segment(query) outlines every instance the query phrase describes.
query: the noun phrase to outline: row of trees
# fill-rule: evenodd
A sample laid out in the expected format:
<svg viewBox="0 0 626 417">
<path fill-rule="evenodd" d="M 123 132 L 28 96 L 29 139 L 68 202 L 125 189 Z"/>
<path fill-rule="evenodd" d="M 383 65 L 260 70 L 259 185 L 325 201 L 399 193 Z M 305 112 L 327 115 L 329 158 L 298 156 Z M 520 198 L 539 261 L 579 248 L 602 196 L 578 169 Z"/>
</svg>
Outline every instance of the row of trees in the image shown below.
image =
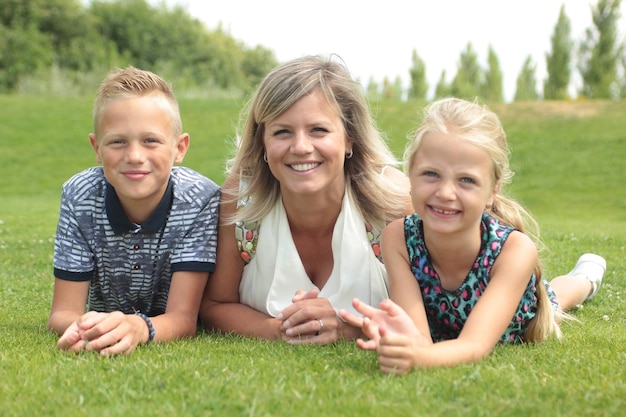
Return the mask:
<svg viewBox="0 0 626 417">
<path fill-rule="evenodd" d="M 168 8 L 164 5 L 153 7 L 144 0 L 95 0 L 86 5 L 79 0 L 1 0 L 0 5 L 0 92 L 16 92 L 28 82 L 38 78 L 48 78 L 55 73 L 74 84 L 89 83 L 102 78 L 111 68 L 132 65 L 154 71 L 184 87 L 227 90 L 232 89 L 246 90 L 257 83 L 277 62 L 273 52 L 261 46 L 249 47 L 236 40 L 220 29 L 208 30 L 202 22 L 192 17 L 179 6 Z M 93 85 L 85 85 L 89 92 L 93 91 Z"/>
<path fill-rule="evenodd" d="M 617 99 L 626 97 L 626 57 L 623 40 L 619 39 L 618 23 L 620 18 L 620 0 L 599 0 L 596 6 L 591 10 L 593 26 L 586 30 L 585 37 L 576 48 L 571 35 L 571 25 L 563 4 L 551 38 L 551 51 L 546 54 L 547 77 L 543 82 L 543 96 L 537 89 L 536 66 L 529 55 L 517 78 L 514 100 L 520 101 L 544 99 L 551 100 L 570 99 L 569 87 L 573 76 L 573 66 L 577 67 L 583 83 L 578 95 L 589 98 Z M 467 98 L 477 97 L 490 102 L 503 102 L 503 77 L 497 56 L 493 48 L 489 47 L 486 70 L 480 67 L 477 55 L 470 42 L 461 54 L 456 73 L 451 82 L 447 82 L 444 69 L 435 88 L 435 98 L 450 95 Z M 408 98 L 425 100 L 429 88 L 426 78 L 426 65 L 417 52 L 413 51 Z M 401 83 L 398 79 L 393 83 L 385 80 L 381 89 L 371 80 L 367 90 L 372 94 L 380 94 L 386 98 L 397 97 L 401 94 Z"/>
<path fill-rule="evenodd" d="M 58 89 L 65 93 L 91 93 L 99 81 L 111 68 L 131 65 L 155 71 L 174 83 L 178 91 L 202 91 L 231 90 L 247 92 L 277 63 L 274 52 L 261 46 L 248 47 L 220 29 L 210 30 L 199 20 L 191 17 L 182 7 L 151 6 L 146 0 L 93 0 L 86 5 L 79 0 L 1 0 L 0 5 L 0 93 L 33 92 L 33 85 L 43 85 L 41 91 L 50 93 L 54 79 L 63 81 Z M 584 83 L 578 95 L 590 98 L 621 98 L 626 96 L 626 56 L 618 30 L 620 0 L 599 0 L 592 12 L 593 26 L 587 29 L 585 38 L 576 46 L 571 36 L 570 21 L 562 5 L 551 39 L 551 51 L 546 54 L 547 77 L 543 82 L 543 93 L 538 92 L 534 63 L 529 55 L 517 78 L 515 100 L 570 99 L 569 90 L 575 65 Z M 489 46 L 486 69 L 481 68 L 473 46 L 469 42 L 459 58 L 456 75 L 448 82 L 445 69 L 434 89 L 435 98 L 450 95 L 468 98 L 477 97 L 490 102 L 503 102 L 503 77 L 496 52 Z M 426 100 L 429 88 L 426 78 L 426 63 L 413 51 L 409 88 L 406 92 L 399 77 L 392 83 L 386 78 L 381 86 L 371 79 L 367 87 L 368 94 L 374 98 Z"/>
</svg>

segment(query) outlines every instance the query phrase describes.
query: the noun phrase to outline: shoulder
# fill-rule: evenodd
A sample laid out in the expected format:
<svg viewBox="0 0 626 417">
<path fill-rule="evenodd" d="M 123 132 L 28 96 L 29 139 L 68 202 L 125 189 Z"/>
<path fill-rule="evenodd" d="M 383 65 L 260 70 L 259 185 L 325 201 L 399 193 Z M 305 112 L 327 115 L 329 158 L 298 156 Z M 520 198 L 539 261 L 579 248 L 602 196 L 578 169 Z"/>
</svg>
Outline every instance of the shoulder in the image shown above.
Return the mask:
<svg viewBox="0 0 626 417">
<path fill-rule="evenodd" d="M 381 175 L 389 182 L 393 183 L 399 188 L 404 190 L 408 193 L 410 189 L 410 183 L 408 177 L 400 170 L 392 166 L 387 165 L 382 169 Z"/>
<path fill-rule="evenodd" d="M 509 252 L 513 252 L 519 254 L 524 254 L 532 256 L 536 258 L 538 251 L 536 246 L 532 239 L 527 235 L 517 230 L 514 229 L 510 231 L 508 238 L 503 246 L 502 253 Z"/>
<path fill-rule="evenodd" d="M 219 186 L 213 181 L 207 177 L 190 168 L 177 166 L 172 168 L 171 177 L 174 188 L 174 197 L 190 203 L 197 202 L 201 204 L 210 201 L 219 196 Z"/>
<path fill-rule="evenodd" d="M 105 179 L 103 168 L 99 166 L 89 168 L 74 175 L 63 184 L 63 198 L 76 201 L 82 201 L 89 198 L 89 196 L 95 195 L 104 196 L 106 188 L 106 177 Z"/>
<path fill-rule="evenodd" d="M 383 241 L 388 242 L 391 238 L 395 241 L 398 236 L 404 236 L 405 221 L 409 216 L 397 219 L 396 219 L 387 224 L 382 233 L 381 237 Z"/>
</svg>

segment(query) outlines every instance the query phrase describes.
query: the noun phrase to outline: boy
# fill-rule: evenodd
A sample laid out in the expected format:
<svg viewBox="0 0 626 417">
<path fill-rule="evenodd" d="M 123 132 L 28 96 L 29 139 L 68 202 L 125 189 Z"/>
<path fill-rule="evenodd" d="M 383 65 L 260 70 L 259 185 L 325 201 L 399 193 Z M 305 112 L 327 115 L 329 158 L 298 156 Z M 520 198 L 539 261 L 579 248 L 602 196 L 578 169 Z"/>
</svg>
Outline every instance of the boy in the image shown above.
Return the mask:
<svg viewBox="0 0 626 417">
<path fill-rule="evenodd" d="M 189 145 L 189 134 L 183 133 L 178 104 L 169 85 L 156 74 L 130 67 L 112 73 L 101 83 L 94 105 L 94 131 L 89 138 L 101 167 L 93 167 L 74 176 L 64 184 L 54 250 L 54 292 L 48 326 L 61 335 L 57 348 L 73 351 L 98 351 L 101 355 L 128 354 L 139 344 L 154 340 L 162 342 L 195 335 L 199 305 L 209 274 L 215 266 L 219 189 L 214 182 L 187 168 L 172 166 L 182 162 Z"/>
</svg>

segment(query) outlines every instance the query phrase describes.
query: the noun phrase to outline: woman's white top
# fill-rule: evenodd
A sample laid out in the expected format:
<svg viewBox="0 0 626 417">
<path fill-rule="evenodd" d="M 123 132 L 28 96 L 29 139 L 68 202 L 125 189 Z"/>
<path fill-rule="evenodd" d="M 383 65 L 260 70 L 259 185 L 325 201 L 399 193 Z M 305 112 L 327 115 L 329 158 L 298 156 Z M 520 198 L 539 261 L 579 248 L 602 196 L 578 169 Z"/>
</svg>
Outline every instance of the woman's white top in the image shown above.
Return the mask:
<svg viewBox="0 0 626 417">
<path fill-rule="evenodd" d="M 298 289 L 307 291 L 314 287 L 303 266 L 293 239 L 285 210 L 281 198 L 273 209 L 262 221 L 259 229 L 255 255 L 245 267 L 239 289 L 240 301 L 261 312 L 275 317 L 285 308 L 292 304 L 292 299 Z M 320 289 L 319 298 L 327 298 L 335 309 L 344 309 L 357 314 L 351 304 L 354 297 L 376 307 L 379 302 L 388 297 L 387 276 L 385 268 L 375 255 L 365 227 L 365 220 L 355 207 L 349 192 L 345 192 L 340 213 L 333 230 L 332 245 L 334 264 L 331 274 L 324 287 Z"/>
</svg>

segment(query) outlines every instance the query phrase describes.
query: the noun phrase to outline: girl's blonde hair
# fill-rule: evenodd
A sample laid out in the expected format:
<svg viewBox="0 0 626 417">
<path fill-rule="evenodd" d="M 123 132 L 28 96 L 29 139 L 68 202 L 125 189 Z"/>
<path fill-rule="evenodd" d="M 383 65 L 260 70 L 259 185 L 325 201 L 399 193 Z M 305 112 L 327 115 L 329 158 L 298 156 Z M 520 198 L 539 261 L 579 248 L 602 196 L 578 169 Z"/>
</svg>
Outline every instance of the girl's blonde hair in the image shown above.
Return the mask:
<svg viewBox="0 0 626 417">
<path fill-rule="evenodd" d="M 372 117 L 361 85 L 352 79 L 346 67 L 331 56 L 328 60 L 318 56 L 306 56 L 288 62 L 274 69 L 266 76 L 242 113 L 242 131 L 238 139 L 236 156 L 227 163 L 227 174 L 237 177 L 243 186 L 237 189 L 223 188 L 223 194 L 232 200 L 237 199 L 249 201 L 228 222 L 243 220 L 251 222 L 262 219 L 276 203 L 280 195 L 280 186 L 264 159 L 264 131 L 266 124 L 276 118 L 305 96 L 319 90 L 342 121 L 347 139 L 352 145 L 352 157 L 344 161 L 344 170 L 349 192 L 357 202 L 363 216 L 370 225 L 381 231 L 386 222 L 404 216 L 408 190 L 397 190 L 380 174 L 385 166 L 397 165 L 397 160 L 387 146 Z"/>
<path fill-rule="evenodd" d="M 503 185 L 511 182 L 513 175 L 509 165 L 510 152 L 504 130 L 498 117 L 486 107 L 476 103 L 456 98 L 446 98 L 434 102 L 425 108 L 423 120 L 413 135 L 413 139 L 405 150 L 404 159 L 406 173 L 411 173 L 414 166 L 415 156 L 419 150 L 423 137 L 428 133 L 445 133 L 454 132 L 455 136 L 468 141 L 484 150 L 491 157 L 493 169 L 493 183 Z M 560 338 L 561 333 L 556 318 L 564 314 L 559 311 L 554 311 L 542 278 L 542 268 L 539 261 L 535 268 L 537 303 L 537 311 L 525 333 L 525 340 L 531 342 L 543 341 L 553 334 Z M 540 250 L 542 246 L 540 239 L 538 224 L 528 211 L 520 204 L 500 191 L 494 198 L 492 206 L 486 211 L 501 222 L 529 235 Z"/>
<path fill-rule="evenodd" d="M 153 96 L 155 100 L 162 101 L 162 107 L 171 115 L 171 126 L 174 136 L 179 136 L 182 132 L 182 123 L 178 104 L 171 87 L 163 78 L 151 72 L 143 70 L 131 66 L 126 68 L 116 70 L 112 72 L 102 81 L 96 95 L 93 112 L 94 133 L 98 134 L 99 124 L 103 113 L 106 108 L 112 101 L 126 99 L 148 96 Z"/>
</svg>

